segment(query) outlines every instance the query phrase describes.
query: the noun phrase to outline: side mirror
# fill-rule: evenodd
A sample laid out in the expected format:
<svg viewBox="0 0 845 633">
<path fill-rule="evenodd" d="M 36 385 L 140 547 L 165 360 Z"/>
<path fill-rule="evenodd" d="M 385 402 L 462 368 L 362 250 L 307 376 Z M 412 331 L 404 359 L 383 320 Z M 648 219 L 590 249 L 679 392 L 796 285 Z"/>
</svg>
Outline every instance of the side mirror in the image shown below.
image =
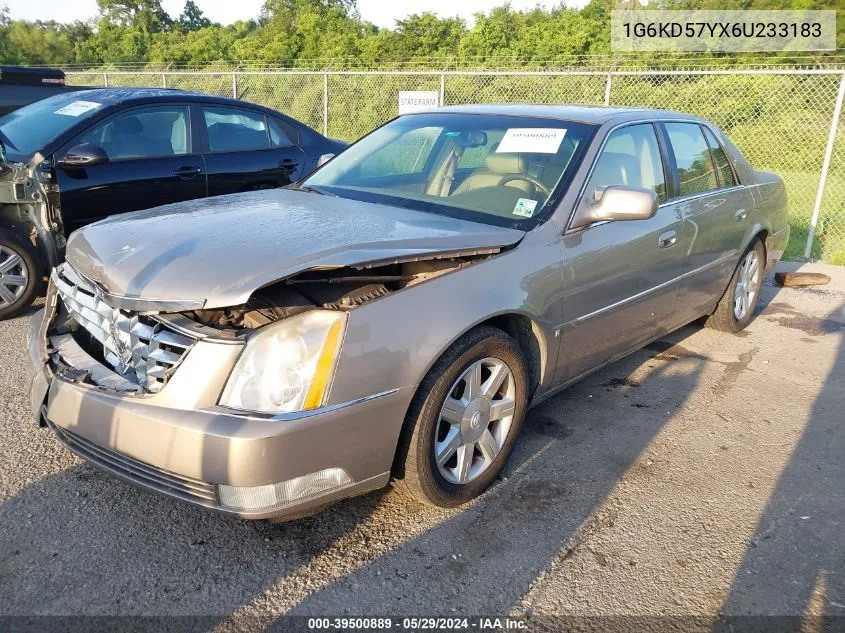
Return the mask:
<svg viewBox="0 0 845 633">
<path fill-rule="evenodd" d="M 100 147 L 94 144 L 88 143 L 84 143 L 75 146 L 70 149 L 65 156 L 57 161 L 58 166 L 64 168 L 74 168 L 78 169 L 94 165 L 104 164 L 108 162 L 109 158 L 106 152 Z"/>
<path fill-rule="evenodd" d="M 317 167 L 320 167 L 330 161 L 335 155 L 336 154 L 328 153 L 320 156 L 317 163 Z"/>
<path fill-rule="evenodd" d="M 641 220 L 650 219 L 656 214 L 658 206 L 658 199 L 656 193 L 650 189 L 613 185 L 607 187 L 603 192 L 599 201 L 589 204 L 585 199 L 576 212 L 572 225 L 573 228 L 589 225 L 596 222 L 611 221 Z"/>
</svg>

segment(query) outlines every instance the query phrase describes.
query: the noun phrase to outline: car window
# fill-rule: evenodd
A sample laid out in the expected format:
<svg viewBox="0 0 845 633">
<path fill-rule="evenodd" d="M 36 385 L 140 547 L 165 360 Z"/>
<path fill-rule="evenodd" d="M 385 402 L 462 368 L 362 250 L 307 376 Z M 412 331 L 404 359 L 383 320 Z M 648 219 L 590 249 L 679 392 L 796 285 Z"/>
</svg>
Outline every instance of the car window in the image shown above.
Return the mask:
<svg viewBox="0 0 845 633">
<path fill-rule="evenodd" d="M 105 101 L 96 101 L 92 98 L 83 98 L 84 93 L 71 92 L 66 94 L 60 94 L 37 101 L 0 117 L 0 139 L 5 147 L 7 159 L 11 162 L 25 162 L 35 153 L 63 134 L 67 133 L 74 127 L 99 114 L 104 107 L 108 107 L 112 103 Z"/>
<path fill-rule="evenodd" d="M 296 144 L 292 137 L 279 122 L 267 116 L 271 145 L 275 148 L 288 147 Z"/>
<path fill-rule="evenodd" d="M 171 156 L 188 154 L 188 110 L 187 106 L 172 105 L 133 109 L 115 116 L 95 126 L 78 137 L 74 143 L 91 143 L 102 148 L 111 160 L 119 160 Z"/>
<path fill-rule="evenodd" d="M 723 148 L 710 130 L 705 127 L 704 132 L 711 150 L 713 159 L 715 161 L 716 167 L 719 177 L 719 182 L 722 187 L 728 187 L 735 186 L 737 183 L 735 176 L 729 161 Z"/>
<path fill-rule="evenodd" d="M 439 127 L 423 127 L 409 130 L 401 134 L 392 142 L 377 149 L 360 161 L 360 178 L 421 174 L 425 168 L 426 162 L 434 145 L 443 129 Z"/>
<path fill-rule="evenodd" d="M 701 127 L 695 123 L 666 123 L 665 125 L 676 160 L 680 187 L 679 195 L 684 196 L 706 192 L 717 188 L 718 184 L 715 169 L 713 165 L 709 148 L 702 133 Z"/>
<path fill-rule="evenodd" d="M 302 185 L 343 197 L 409 208 L 504 226 L 530 226 L 546 218 L 556 192 L 566 188 L 596 127 L 573 121 L 497 114 L 461 113 L 420 113 L 402 116 L 377 129 L 347 149 L 304 181 Z"/>
<path fill-rule="evenodd" d="M 233 108 L 203 107 L 204 120 L 206 127 L 210 152 L 226 152 L 260 150 L 270 148 L 270 140 L 264 114 Z"/>
<path fill-rule="evenodd" d="M 475 148 L 467 148 L 464 152 L 457 166 L 458 169 L 478 169 L 483 168 L 490 149 L 486 146 L 482 146 Z M 492 147 L 498 146 L 504 135 L 504 130 L 493 130 L 488 136 L 488 144 Z"/>
<path fill-rule="evenodd" d="M 616 185 L 644 188 L 654 190 L 660 201 L 666 200 L 666 188 L 661 156 L 655 130 L 652 124 L 637 124 L 618 129 L 610 135 L 597 161 L 587 188 L 588 195 L 584 198 L 590 204 L 600 199 L 602 193 L 607 186 Z"/>
</svg>

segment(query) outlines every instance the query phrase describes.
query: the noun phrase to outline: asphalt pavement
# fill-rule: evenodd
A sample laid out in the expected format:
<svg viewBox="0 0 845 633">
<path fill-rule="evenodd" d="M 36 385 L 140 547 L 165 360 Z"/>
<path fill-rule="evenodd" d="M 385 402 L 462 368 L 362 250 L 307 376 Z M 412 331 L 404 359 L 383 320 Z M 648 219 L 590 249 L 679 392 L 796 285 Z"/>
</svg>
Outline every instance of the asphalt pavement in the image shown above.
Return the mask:
<svg viewBox="0 0 845 633">
<path fill-rule="evenodd" d="M 540 626 L 552 616 L 573 618 L 584 629 L 628 615 L 643 628 L 660 615 L 705 630 L 718 626 L 718 615 L 778 615 L 802 617 L 812 629 L 814 615 L 841 616 L 833 626 L 845 625 L 845 269 L 815 265 L 804 269 L 828 272 L 834 279 L 826 286 L 798 290 L 765 285 L 762 309 L 747 331 L 735 337 L 691 325 L 607 368 L 532 410 L 505 475 L 489 492 L 470 506 L 449 512 L 424 508 L 391 489 L 342 502 L 316 516 L 288 523 L 250 522 L 215 514 L 131 487 L 83 463 L 30 421 L 27 398 L 25 336 L 31 314 L 0 324 L 0 615 L 207 615 L 206 629 L 269 629 L 284 622 L 283 615 L 513 615 Z"/>
</svg>

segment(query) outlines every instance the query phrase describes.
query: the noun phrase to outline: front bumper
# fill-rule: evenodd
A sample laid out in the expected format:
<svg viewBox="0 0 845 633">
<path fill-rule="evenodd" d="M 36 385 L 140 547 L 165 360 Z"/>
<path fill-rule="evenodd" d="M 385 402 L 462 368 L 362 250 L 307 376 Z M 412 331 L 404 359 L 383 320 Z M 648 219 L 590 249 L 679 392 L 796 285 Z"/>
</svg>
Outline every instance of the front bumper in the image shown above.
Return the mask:
<svg viewBox="0 0 845 633">
<path fill-rule="evenodd" d="M 184 405 L 192 399 L 172 392 L 185 384 L 192 367 L 190 356 L 208 357 L 198 345 L 162 393 L 147 397 L 114 393 L 95 386 L 71 381 L 53 372 L 47 349 L 47 322 L 54 299 L 48 291 L 47 308 L 35 317 L 29 345 L 30 363 L 30 397 L 33 417 L 51 427 L 60 441 L 85 460 L 139 486 L 209 508 L 248 518 L 297 517 L 336 499 L 357 495 L 386 485 L 404 415 L 413 392 L 408 387 L 325 408 L 272 420 L 245 416 L 211 405 L 194 408 Z M 325 490 L 281 507 L 231 508 L 221 503 L 218 485 L 245 487 L 267 486 L 299 478 L 328 469 L 343 469 L 348 476 L 343 486 Z"/>
</svg>

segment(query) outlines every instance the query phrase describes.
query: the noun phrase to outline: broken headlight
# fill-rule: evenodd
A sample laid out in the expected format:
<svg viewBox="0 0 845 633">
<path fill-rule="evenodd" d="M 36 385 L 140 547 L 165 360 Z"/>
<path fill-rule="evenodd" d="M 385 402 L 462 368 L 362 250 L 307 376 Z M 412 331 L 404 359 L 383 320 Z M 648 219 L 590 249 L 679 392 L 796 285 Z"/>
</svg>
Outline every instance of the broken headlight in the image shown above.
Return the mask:
<svg viewBox="0 0 845 633">
<path fill-rule="evenodd" d="M 292 412 L 317 408 L 324 404 L 332 379 L 346 324 L 346 316 L 343 312 L 324 310 L 312 310 L 261 328 L 250 337 L 229 378 L 220 400 L 220 405 L 241 410 L 268 413 Z"/>
</svg>

